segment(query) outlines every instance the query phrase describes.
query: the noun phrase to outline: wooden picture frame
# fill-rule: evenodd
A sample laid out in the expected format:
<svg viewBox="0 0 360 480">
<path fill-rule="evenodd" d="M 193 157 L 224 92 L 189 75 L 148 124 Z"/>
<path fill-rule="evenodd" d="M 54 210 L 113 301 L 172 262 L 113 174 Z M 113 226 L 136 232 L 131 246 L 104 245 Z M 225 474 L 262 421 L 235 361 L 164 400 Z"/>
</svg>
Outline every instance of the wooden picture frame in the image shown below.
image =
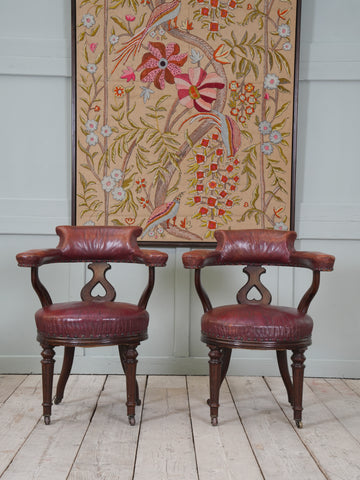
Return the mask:
<svg viewBox="0 0 360 480">
<path fill-rule="evenodd" d="M 295 171 L 299 50 L 301 0 L 72 0 L 72 88 L 73 170 L 72 223 L 79 225 L 140 225 L 143 229 L 141 240 L 144 244 L 160 244 L 172 246 L 205 246 L 214 242 L 213 234 L 216 229 L 266 228 L 287 230 L 294 228 Z"/>
</svg>

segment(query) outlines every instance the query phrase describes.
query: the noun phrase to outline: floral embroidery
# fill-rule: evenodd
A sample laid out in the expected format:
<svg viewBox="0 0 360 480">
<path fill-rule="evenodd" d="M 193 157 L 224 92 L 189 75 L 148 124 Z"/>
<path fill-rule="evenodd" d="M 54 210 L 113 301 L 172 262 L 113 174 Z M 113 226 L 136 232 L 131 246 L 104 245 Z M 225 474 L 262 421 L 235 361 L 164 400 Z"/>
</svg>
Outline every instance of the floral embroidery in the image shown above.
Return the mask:
<svg viewBox="0 0 360 480">
<path fill-rule="evenodd" d="M 211 111 L 211 105 L 216 98 L 217 93 L 217 89 L 222 89 L 225 85 L 217 74 L 213 73 L 207 74 L 206 71 L 201 68 L 190 68 L 188 74 L 184 74 L 178 75 L 175 79 L 175 81 L 178 92 L 180 103 L 188 108 L 194 107 L 197 111 L 202 112 Z"/>
<path fill-rule="evenodd" d="M 150 42 L 148 46 L 149 50 L 142 58 L 142 63 L 137 68 L 137 70 L 142 70 L 140 77 L 141 81 L 149 83 L 154 82 L 155 87 L 162 90 L 165 88 L 165 83 L 174 84 L 174 77 L 180 74 L 181 72 L 180 66 L 184 65 L 187 59 L 187 53 L 180 54 L 180 48 L 178 44 L 174 43 L 169 43 L 166 47 L 163 43 L 157 42 Z"/>
<path fill-rule="evenodd" d="M 118 43 L 119 39 L 120 38 L 116 35 L 114 34 L 110 36 L 109 41 L 111 45 L 114 45 Z"/>
<path fill-rule="evenodd" d="M 86 68 L 88 72 L 88 73 L 92 74 L 96 73 L 97 69 L 97 68 L 96 64 L 91 64 L 89 63 Z"/>
<path fill-rule="evenodd" d="M 93 132 L 97 129 L 98 125 L 98 122 L 94 120 L 88 120 L 85 125 L 86 130 L 89 132 Z"/>
<path fill-rule="evenodd" d="M 125 92 L 124 88 L 120 86 L 116 86 L 115 88 L 114 86 L 114 90 L 115 96 L 119 97 L 123 96 Z"/>
<path fill-rule="evenodd" d="M 107 192 L 109 192 L 114 188 L 115 184 L 115 180 L 110 176 L 104 176 L 101 182 L 103 190 L 104 190 Z"/>
<path fill-rule="evenodd" d="M 111 135 L 112 131 L 111 127 L 107 125 L 104 125 L 101 129 L 101 134 L 105 137 L 109 137 Z"/>
<path fill-rule="evenodd" d="M 278 30 L 279 35 L 283 38 L 287 38 L 290 34 L 290 29 L 289 25 L 285 24 L 281 24 L 283 25 L 279 25 Z"/>
<path fill-rule="evenodd" d="M 280 82 L 279 78 L 277 75 L 273 74 L 267 74 L 264 80 L 264 87 L 268 89 L 276 89 L 278 86 Z"/>
<path fill-rule="evenodd" d="M 126 198 L 126 194 L 125 190 L 121 187 L 115 187 L 111 192 L 112 195 L 115 200 L 120 201 L 124 200 Z"/>
<path fill-rule="evenodd" d="M 98 142 L 98 136 L 94 133 L 90 133 L 86 138 L 86 143 L 87 141 L 88 145 L 95 146 Z"/>
<path fill-rule="evenodd" d="M 82 18 L 82 24 L 87 28 L 91 28 L 95 23 L 95 19 L 93 15 L 89 14 L 84 14 Z"/>
</svg>

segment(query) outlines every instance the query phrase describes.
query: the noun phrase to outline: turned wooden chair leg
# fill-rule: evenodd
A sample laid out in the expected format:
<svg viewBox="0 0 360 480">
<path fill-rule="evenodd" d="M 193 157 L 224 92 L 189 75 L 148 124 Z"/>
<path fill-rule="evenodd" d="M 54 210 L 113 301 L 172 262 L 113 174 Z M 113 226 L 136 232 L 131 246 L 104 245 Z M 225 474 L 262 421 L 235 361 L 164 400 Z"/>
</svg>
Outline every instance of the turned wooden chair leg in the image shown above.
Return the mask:
<svg viewBox="0 0 360 480">
<path fill-rule="evenodd" d="M 287 355 L 287 351 L 285 350 L 278 350 L 276 351 L 277 355 L 277 359 L 280 372 L 281 376 L 287 392 L 288 398 L 289 403 L 293 406 L 294 403 L 294 399 L 293 386 L 288 367 Z"/>
<path fill-rule="evenodd" d="M 118 345 L 119 354 L 123 370 L 125 375 L 126 375 L 126 354 L 128 347 L 127 345 Z M 141 400 L 139 394 L 139 389 L 137 380 L 135 381 L 136 387 L 136 405 L 139 406 L 141 405 Z"/>
<path fill-rule="evenodd" d="M 302 411 L 303 409 L 302 404 L 303 390 L 304 370 L 305 366 L 304 364 L 305 360 L 304 349 L 301 350 L 293 350 L 293 354 L 291 358 L 293 363 L 292 364 L 293 376 L 294 404 L 293 402 L 294 418 L 295 422 L 298 428 L 302 428 Z"/>
<path fill-rule="evenodd" d="M 125 371 L 126 379 L 127 401 L 126 403 L 127 407 L 127 413 L 130 425 L 135 425 L 135 406 L 138 404 L 137 399 L 138 394 L 137 389 L 136 374 L 137 358 L 138 354 L 136 350 L 137 345 L 131 345 L 127 347 L 125 355 Z"/>
<path fill-rule="evenodd" d="M 220 388 L 226 376 L 231 358 L 232 350 L 231 348 L 222 348 L 222 358 L 221 377 Z"/>
<path fill-rule="evenodd" d="M 56 393 L 54 401 L 55 404 L 59 404 L 62 401 L 66 384 L 68 380 L 71 370 L 73 362 L 74 357 L 75 347 L 64 347 L 64 356 L 61 373 L 58 381 Z"/>
<path fill-rule="evenodd" d="M 53 357 L 54 357 L 55 353 L 53 347 L 46 345 L 41 345 L 43 349 L 41 354 L 43 358 L 41 361 L 42 367 L 42 379 L 43 401 L 43 409 L 44 423 L 48 426 L 50 423 L 51 412 L 52 404 L 53 375 L 54 369 L 54 365 L 55 361 Z"/>
<path fill-rule="evenodd" d="M 219 392 L 221 384 L 222 376 L 222 353 L 220 348 L 212 345 L 208 345 L 209 349 L 209 371 L 210 393 L 210 397 L 207 402 L 210 407 L 210 411 L 211 423 L 215 427 L 218 423 Z"/>
</svg>

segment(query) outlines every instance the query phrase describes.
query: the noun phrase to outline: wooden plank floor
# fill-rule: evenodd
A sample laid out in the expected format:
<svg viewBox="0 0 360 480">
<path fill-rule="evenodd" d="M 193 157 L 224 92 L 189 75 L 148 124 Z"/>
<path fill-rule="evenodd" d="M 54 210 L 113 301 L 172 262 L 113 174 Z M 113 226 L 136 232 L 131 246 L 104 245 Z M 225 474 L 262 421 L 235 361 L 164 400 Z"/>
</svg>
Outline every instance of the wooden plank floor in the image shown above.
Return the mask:
<svg viewBox="0 0 360 480">
<path fill-rule="evenodd" d="M 51 426 L 44 426 L 41 416 L 41 377 L 37 375 L 1 375 L 0 380 L 0 478 L 8 480 L 29 480 L 33 479 L 72 480 L 206 480 L 210 478 L 256 480 L 318 480 L 360 480 L 360 380 L 318 379 L 307 379 L 304 391 L 304 428 L 300 430 L 294 426 L 291 409 L 287 403 L 285 391 L 280 378 L 242 377 L 228 377 L 221 390 L 219 427 L 211 427 L 206 402 L 208 394 L 208 378 L 199 376 L 139 376 L 139 384 L 143 405 L 137 408 L 137 425 L 131 428 L 127 421 L 125 406 L 125 378 L 119 375 L 72 375 L 69 380 L 63 403 L 54 407 Z"/>
</svg>

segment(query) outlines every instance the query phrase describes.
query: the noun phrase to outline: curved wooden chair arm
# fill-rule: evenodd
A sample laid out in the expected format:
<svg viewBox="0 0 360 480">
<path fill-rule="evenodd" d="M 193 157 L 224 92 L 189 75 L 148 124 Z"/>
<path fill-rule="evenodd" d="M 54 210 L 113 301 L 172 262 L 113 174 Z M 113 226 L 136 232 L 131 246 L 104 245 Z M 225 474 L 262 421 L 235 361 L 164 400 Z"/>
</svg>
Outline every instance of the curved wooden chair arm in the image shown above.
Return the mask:
<svg viewBox="0 0 360 480">
<path fill-rule="evenodd" d="M 138 303 L 138 307 L 146 309 L 148 302 L 154 287 L 155 277 L 155 267 L 151 266 L 150 265 L 149 270 L 148 283 L 143 292 Z"/>
<path fill-rule="evenodd" d="M 189 252 L 185 252 L 182 257 L 184 267 L 190 269 L 197 269 L 205 267 L 205 266 L 218 265 L 220 260 L 221 256 L 219 252 L 215 250 L 194 250 Z"/>
<path fill-rule="evenodd" d="M 198 267 L 195 271 L 195 287 L 203 307 L 204 311 L 205 312 L 206 312 L 212 309 L 212 305 L 208 296 L 208 295 L 204 289 L 201 282 L 201 271 Z"/>
<path fill-rule="evenodd" d="M 17 254 L 16 257 L 19 267 L 38 267 L 45 264 L 52 263 L 62 262 L 62 255 L 61 251 L 57 248 L 53 248 L 49 249 L 44 249 L 42 250 L 38 249 L 34 250 L 30 250 Z"/>
<path fill-rule="evenodd" d="M 38 267 L 31 267 L 31 281 L 33 288 L 35 291 L 41 303 L 42 307 L 52 305 L 52 300 L 49 293 L 46 288 L 42 283 L 39 278 L 38 271 Z"/>
<path fill-rule="evenodd" d="M 334 266 L 335 258 L 334 256 L 318 252 L 295 251 L 291 254 L 290 261 L 290 266 L 308 268 L 314 271 L 332 271 Z"/>
<path fill-rule="evenodd" d="M 315 296 L 319 288 L 320 282 L 320 271 L 318 270 L 313 270 L 313 276 L 312 283 L 308 290 L 305 293 L 300 301 L 298 306 L 297 308 L 301 313 L 306 314 L 310 305 L 311 302 Z"/>
</svg>

